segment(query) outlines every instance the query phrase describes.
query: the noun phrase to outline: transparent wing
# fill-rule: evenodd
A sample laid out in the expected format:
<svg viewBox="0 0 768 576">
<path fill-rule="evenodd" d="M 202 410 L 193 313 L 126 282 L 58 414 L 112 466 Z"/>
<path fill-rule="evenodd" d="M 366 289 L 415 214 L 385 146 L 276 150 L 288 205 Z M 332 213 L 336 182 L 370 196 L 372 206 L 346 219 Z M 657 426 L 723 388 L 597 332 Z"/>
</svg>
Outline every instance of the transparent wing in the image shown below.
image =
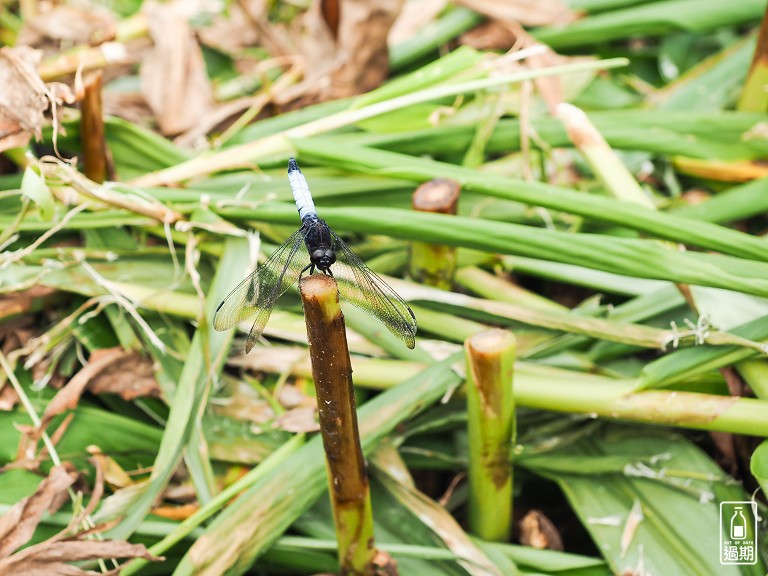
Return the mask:
<svg viewBox="0 0 768 576">
<path fill-rule="evenodd" d="M 303 238 L 303 230 L 299 229 L 275 251 L 271 254 L 269 258 L 242 282 L 222 301 L 215 314 L 213 323 L 216 330 L 227 330 L 255 315 L 256 317 L 246 344 L 246 353 L 251 349 L 263 331 L 275 302 L 298 278 L 304 266 L 301 261 Z"/>
<path fill-rule="evenodd" d="M 361 261 L 359 257 L 329 228 L 334 241 L 334 248 L 337 260 L 330 268 L 339 287 L 340 294 L 353 305 L 382 322 L 394 335 L 403 340 L 408 348 L 414 349 L 417 326 L 413 312 L 401 297 L 385 282 Z"/>
</svg>

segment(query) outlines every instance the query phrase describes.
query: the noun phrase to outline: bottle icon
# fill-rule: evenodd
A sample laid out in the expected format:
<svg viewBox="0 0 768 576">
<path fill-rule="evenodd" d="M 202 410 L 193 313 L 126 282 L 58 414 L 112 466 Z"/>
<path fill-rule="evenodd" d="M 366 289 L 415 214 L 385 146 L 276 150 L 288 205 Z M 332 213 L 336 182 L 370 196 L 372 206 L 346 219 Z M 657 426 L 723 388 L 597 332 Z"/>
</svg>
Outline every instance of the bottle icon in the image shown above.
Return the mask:
<svg viewBox="0 0 768 576">
<path fill-rule="evenodd" d="M 746 519 L 741 511 L 741 507 L 735 507 L 735 510 L 730 522 L 730 535 L 733 540 L 742 540 L 747 538 L 746 529 L 747 524 Z"/>
</svg>

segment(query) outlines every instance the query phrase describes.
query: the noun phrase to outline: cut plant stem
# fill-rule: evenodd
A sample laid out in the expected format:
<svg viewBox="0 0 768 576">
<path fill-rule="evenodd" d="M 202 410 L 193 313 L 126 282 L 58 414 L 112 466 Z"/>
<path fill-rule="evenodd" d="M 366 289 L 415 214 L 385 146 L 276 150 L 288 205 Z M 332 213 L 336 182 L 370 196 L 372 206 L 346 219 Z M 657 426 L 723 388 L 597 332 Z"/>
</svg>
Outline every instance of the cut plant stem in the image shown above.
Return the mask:
<svg viewBox="0 0 768 576">
<path fill-rule="evenodd" d="M 409 269 L 410 276 L 420 284 L 425 284 L 446 290 L 451 289 L 457 263 L 457 251 L 455 247 L 421 242 L 412 242 L 411 247 Z M 461 189 L 459 183 L 453 180 L 440 178 L 428 181 L 417 188 L 412 197 L 412 209 L 419 211 L 456 215 L 458 202 Z"/>
<path fill-rule="evenodd" d="M 645 193 L 631 174 L 582 110 L 568 103 L 560 103 L 557 107 L 557 115 L 563 123 L 572 142 L 582 153 L 593 171 L 610 194 L 618 199 L 639 204 L 653 210 L 655 206 L 649 197 Z"/>
<path fill-rule="evenodd" d="M 376 551 L 373 544 L 373 522 L 369 484 L 359 436 L 352 379 L 352 372 L 346 336 L 344 318 L 339 305 L 338 287 L 332 277 L 316 273 L 302 279 L 298 285 L 304 308 L 313 377 L 316 389 L 320 425 L 329 476 L 329 487 L 339 547 L 339 557 L 342 574 L 368 574 L 372 572 Z"/>
<path fill-rule="evenodd" d="M 105 136 L 102 101 L 102 73 L 98 71 L 88 75 L 85 81 L 84 95 L 81 106 L 80 131 L 84 163 L 84 174 L 91 180 L 100 184 L 107 180 L 113 180 L 112 163 Z"/>
<path fill-rule="evenodd" d="M 506 330 L 494 329 L 470 337 L 465 344 L 467 363 L 467 385 L 466 389 L 468 417 L 470 504 L 470 528 L 472 532 L 486 540 L 502 542 L 508 540 L 511 533 L 512 511 L 512 481 L 511 448 L 515 431 L 513 381 L 516 346 L 514 335 Z"/>
</svg>

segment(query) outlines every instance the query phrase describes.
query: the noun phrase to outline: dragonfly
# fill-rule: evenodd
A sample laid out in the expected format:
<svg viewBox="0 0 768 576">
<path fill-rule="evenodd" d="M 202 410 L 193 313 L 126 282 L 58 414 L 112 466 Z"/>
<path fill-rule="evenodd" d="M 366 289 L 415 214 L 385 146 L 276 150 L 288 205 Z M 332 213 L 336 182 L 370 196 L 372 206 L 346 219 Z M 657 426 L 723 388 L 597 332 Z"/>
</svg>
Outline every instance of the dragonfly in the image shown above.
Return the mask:
<svg viewBox="0 0 768 576">
<path fill-rule="evenodd" d="M 246 344 L 246 353 L 250 352 L 262 334 L 277 299 L 306 272 L 328 274 L 336 280 L 340 294 L 344 299 L 381 322 L 409 348 L 414 349 L 417 326 L 414 312 L 395 291 L 363 262 L 329 226 L 326 222 L 318 217 L 308 184 L 295 159 L 291 157 L 288 164 L 288 178 L 301 221 L 301 227 L 295 232 L 221 302 L 214 316 L 214 329 L 221 331 L 227 330 L 255 316 Z"/>
</svg>

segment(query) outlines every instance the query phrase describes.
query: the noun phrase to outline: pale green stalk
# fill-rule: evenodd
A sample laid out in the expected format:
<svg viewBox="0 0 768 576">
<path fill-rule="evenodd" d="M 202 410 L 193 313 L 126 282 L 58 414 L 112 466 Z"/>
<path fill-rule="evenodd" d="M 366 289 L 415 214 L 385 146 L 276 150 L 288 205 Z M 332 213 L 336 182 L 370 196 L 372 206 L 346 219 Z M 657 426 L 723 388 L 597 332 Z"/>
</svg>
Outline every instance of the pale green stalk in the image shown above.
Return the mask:
<svg viewBox="0 0 768 576">
<path fill-rule="evenodd" d="M 635 380 L 618 380 L 590 375 L 580 375 L 574 372 L 517 363 L 515 380 L 515 397 L 519 405 L 528 407 L 645 423 L 767 437 L 768 433 L 768 402 L 756 399 L 677 391 L 651 391 L 633 392 L 636 386 Z"/>
<path fill-rule="evenodd" d="M 655 209 L 654 204 L 616 154 L 597 130 L 583 111 L 569 103 L 560 103 L 557 109 L 557 114 L 565 126 L 570 139 L 584 156 L 588 164 L 610 195 L 620 200 L 636 203 L 650 209 Z"/>
<path fill-rule="evenodd" d="M 515 366 L 516 346 L 513 334 L 503 330 L 495 329 L 472 336 L 465 343 L 467 369 L 466 388 L 468 423 L 470 500 L 469 505 L 470 513 L 469 522 L 472 532 L 486 540 L 504 542 L 510 538 L 512 526 L 512 488 L 513 480 L 511 456 L 515 430 L 513 380 Z"/>
</svg>

